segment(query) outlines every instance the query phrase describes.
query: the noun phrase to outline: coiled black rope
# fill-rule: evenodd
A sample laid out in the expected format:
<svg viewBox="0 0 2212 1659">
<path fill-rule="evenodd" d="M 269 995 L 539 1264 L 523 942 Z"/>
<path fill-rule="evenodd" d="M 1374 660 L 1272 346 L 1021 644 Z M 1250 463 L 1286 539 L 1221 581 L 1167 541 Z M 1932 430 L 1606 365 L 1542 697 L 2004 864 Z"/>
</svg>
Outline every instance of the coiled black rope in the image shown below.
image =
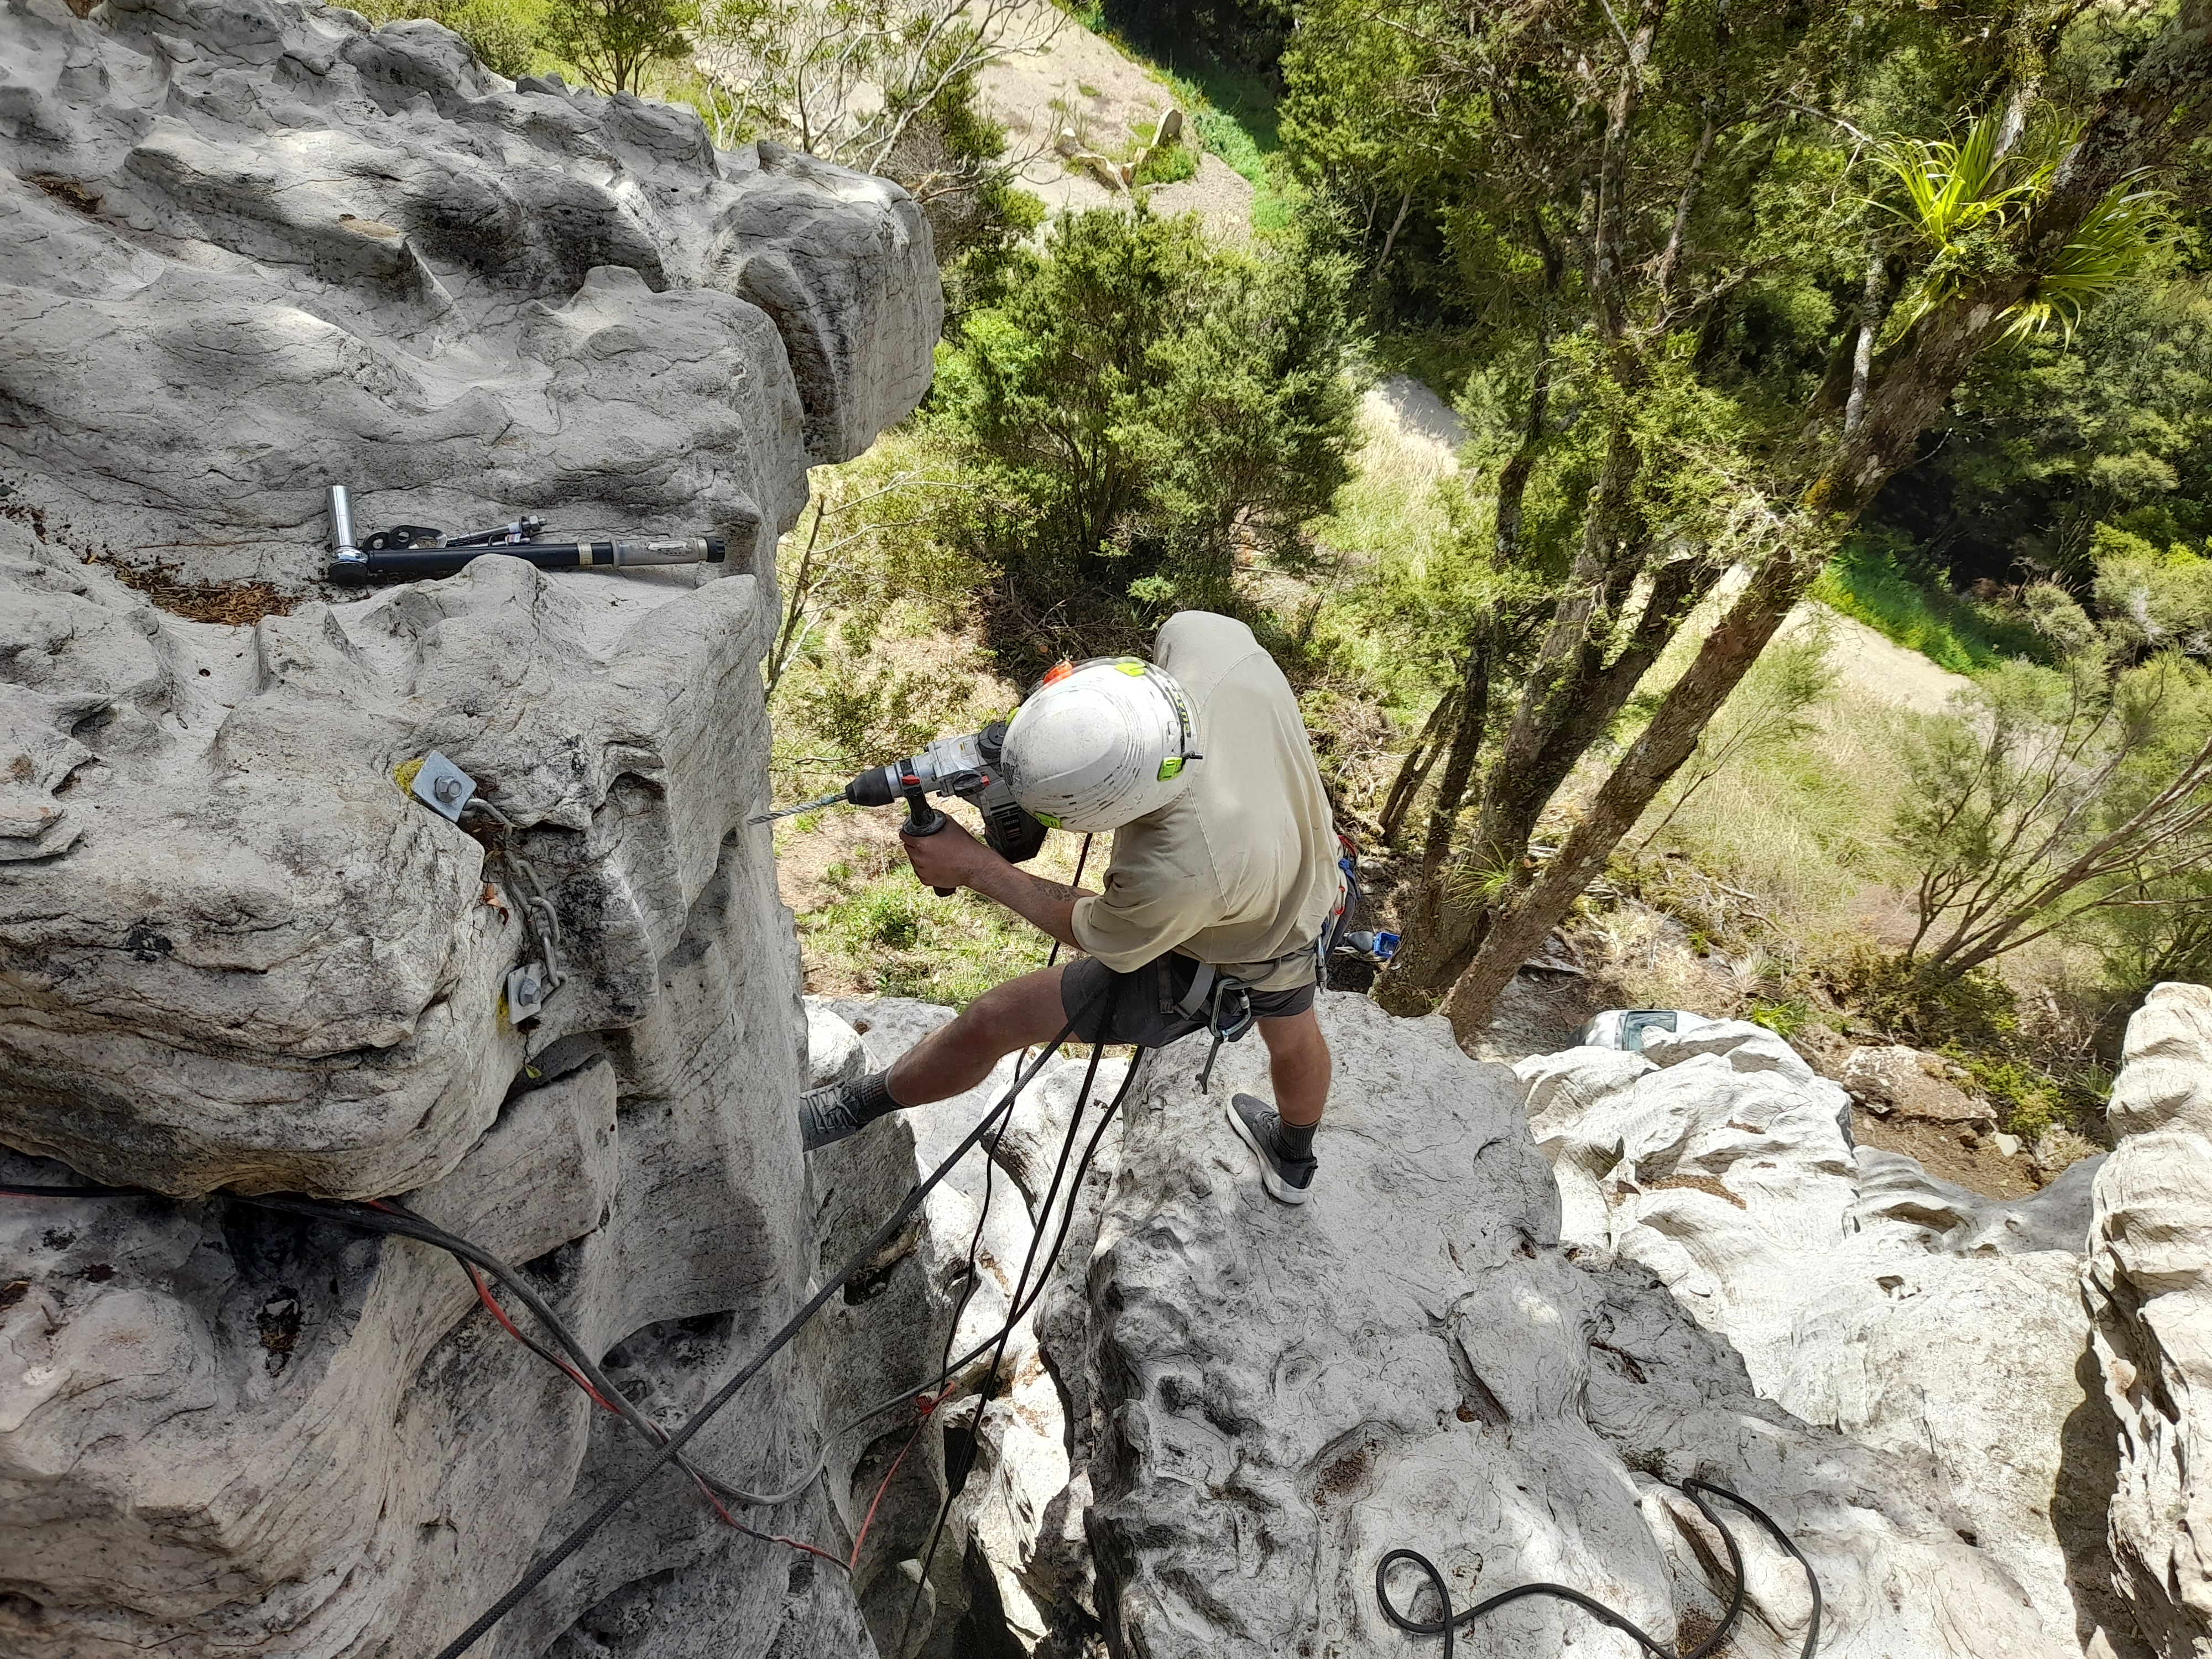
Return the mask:
<svg viewBox="0 0 2212 1659">
<path fill-rule="evenodd" d="M 1443 1637 L 1443 1659 L 1452 1659 L 1457 1626 L 1469 1624 L 1510 1602 L 1537 1595 L 1567 1601 L 1633 1639 L 1656 1659 L 1705 1659 L 1725 1642 L 1741 1618 L 1745 1604 L 1743 1559 L 1737 1540 L 1702 1495 L 1708 1492 L 1739 1507 L 1771 1534 L 1804 1570 L 1812 1596 L 1811 1620 L 1799 1659 L 1815 1659 L 1823 1606 L 1819 1578 L 1808 1559 L 1771 1516 L 1738 1494 L 1694 1477 L 1682 1481 L 1680 1487 L 1721 1534 L 1729 1553 L 1734 1587 L 1726 1614 L 1706 1638 L 1685 1655 L 1650 1636 L 1622 1614 L 1568 1585 L 1537 1582 L 1509 1589 L 1457 1613 L 1452 1611 L 1449 1586 L 1441 1571 L 1426 1556 L 1409 1548 L 1391 1549 L 1377 1561 L 1375 1583 L 1377 1601 L 1385 1620 L 1411 1635 Z M 1423 1573 L 1437 1600 L 1441 1617 L 1431 1621 L 1416 1620 L 1390 1601 L 1387 1582 L 1390 1569 L 1403 1561 Z"/>
</svg>

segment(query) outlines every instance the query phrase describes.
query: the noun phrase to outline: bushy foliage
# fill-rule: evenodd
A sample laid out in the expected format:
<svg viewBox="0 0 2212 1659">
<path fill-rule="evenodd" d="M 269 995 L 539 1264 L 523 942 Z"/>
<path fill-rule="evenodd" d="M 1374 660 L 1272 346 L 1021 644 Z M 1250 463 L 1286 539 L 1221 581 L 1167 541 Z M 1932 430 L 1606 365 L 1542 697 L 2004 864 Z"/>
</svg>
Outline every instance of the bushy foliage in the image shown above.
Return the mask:
<svg viewBox="0 0 2212 1659">
<path fill-rule="evenodd" d="M 376 23 L 410 18 L 428 18 L 459 33 L 488 69 L 512 79 L 531 71 L 540 55 L 541 13 L 533 0 L 462 0 L 462 3 L 449 3 L 447 0 L 364 0 L 357 9 Z"/>
<path fill-rule="evenodd" d="M 1877 504 L 1875 516 L 1926 550 L 1918 574 L 1940 581 L 2013 581 L 2054 576 L 2081 589 L 2108 556 L 2124 550 L 2163 561 L 2179 553 L 2203 553 L 2212 540 L 2212 283 L 2183 267 L 2177 252 L 2085 317 L 2070 343 L 2048 337 L 1990 357 L 1966 382 L 1941 425 L 1929 461 L 1896 481 Z"/>
<path fill-rule="evenodd" d="M 1949 714 L 1929 723 L 1908 753 L 1912 790 L 1896 818 L 1896 842 L 1917 866 L 1919 925 L 1905 960 L 1935 974 L 1953 978 L 2051 932 L 2104 922 L 2114 915 L 2194 912 L 2196 884 L 2212 863 L 2212 676 L 2176 653 L 2124 667 L 2081 608 L 2051 589 L 2039 612 L 2068 651 L 2056 669 L 2016 661 L 1982 675 Z"/>
<path fill-rule="evenodd" d="M 544 39 L 548 48 L 574 65 L 592 88 L 605 94 L 641 91 L 645 76 L 658 67 L 686 58 L 700 17 L 696 0 L 550 0 L 544 19 Z"/>
<path fill-rule="evenodd" d="M 995 572 L 1000 641 L 1032 664 L 1062 653 L 1130 647 L 1176 608 L 1240 609 L 1235 579 L 1239 552 L 1261 553 L 1293 567 L 1304 553 L 1304 525 L 1327 507 L 1344 479 L 1355 399 L 1341 301 L 1342 264 L 1296 245 L 1249 250 L 1212 246 L 1193 217 L 1158 217 L 1139 210 L 1069 215 L 1054 222 L 1042 248 L 1013 254 L 1003 301 L 969 317 L 962 340 L 941 354 L 933 419 L 977 477 L 982 494 L 955 507 L 944 528 Z"/>
</svg>

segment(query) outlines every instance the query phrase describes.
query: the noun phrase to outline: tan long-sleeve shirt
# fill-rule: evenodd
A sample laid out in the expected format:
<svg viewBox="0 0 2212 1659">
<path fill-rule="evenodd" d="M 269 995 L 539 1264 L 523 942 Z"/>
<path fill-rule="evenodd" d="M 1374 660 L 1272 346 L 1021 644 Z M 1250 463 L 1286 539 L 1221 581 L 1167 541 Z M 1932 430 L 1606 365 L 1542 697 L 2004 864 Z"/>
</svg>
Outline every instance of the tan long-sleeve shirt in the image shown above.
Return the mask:
<svg viewBox="0 0 2212 1659">
<path fill-rule="evenodd" d="M 1216 964 L 1266 990 L 1294 988 L 1315 977 L 1310 951 L 1338 897 L 1338 848 L 1330 811 L 1294 692 L 1246 624 L 1212 613 L 1188 611 L 1172 617 L 1158 631 L 1153 659 L 1181 684 L 1192 707 L 1201 760 L 1192 766 L 1192 782 L 1166 805 L 1117 830 L 1102 895 L 1077 902 L 1071 923 L 1079 945 L 1116 971 L 1128 971 L 1171 950 Z M 1278 962 L 1305 949 L 1301 959 Z"/>
</svg>

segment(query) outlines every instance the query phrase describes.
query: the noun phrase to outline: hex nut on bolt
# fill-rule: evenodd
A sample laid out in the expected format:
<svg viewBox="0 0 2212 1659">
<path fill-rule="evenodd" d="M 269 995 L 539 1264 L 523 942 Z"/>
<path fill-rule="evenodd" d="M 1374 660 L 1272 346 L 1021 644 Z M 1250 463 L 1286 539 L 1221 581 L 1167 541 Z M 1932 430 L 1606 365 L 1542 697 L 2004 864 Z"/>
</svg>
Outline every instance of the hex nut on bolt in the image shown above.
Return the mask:
<svg viewBox="0 0 2212 1659">
<path fill-rule="evenodd" d="M 450 820 L 458 823 L 461 812 L 477 791 L 474 780 L 438 750 L 425 756 L 413 780 L 410 791 L 414 797 Z"/>
</svg>

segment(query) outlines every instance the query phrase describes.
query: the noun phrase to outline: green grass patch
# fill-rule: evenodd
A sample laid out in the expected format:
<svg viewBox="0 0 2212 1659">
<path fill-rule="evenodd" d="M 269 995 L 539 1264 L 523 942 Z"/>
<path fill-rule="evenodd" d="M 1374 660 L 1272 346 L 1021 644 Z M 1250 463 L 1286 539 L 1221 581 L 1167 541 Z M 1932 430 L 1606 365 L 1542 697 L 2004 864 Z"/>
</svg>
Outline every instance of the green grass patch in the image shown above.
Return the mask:
<svg viewBox="0 0 2212 1659">
<path fill-rule="evenodd" d="M 1810 1003 L 1804 999 L 1795 997 L 1774 1000 L 1754 997 L 1749 1000 L 1746 1014 L 1749 1020 L 1786 1039 L 1814 1017 Z"/>
<path fill-rule="evenodd" d="M 1195 175 L 1199 167 L 1196 153 L 1179 142 L 1151 147 L 1132 176 L 1133 185 L 1165 185 L 1183 181 Z"/>
<path fill-rule="evenodd" d="M 1954 672 L 1969 675 L 2015 657 L 2047 660 L 2048 649 L 2032 629 L 1965 599 L 1921 582 L 1902 569 L 1890 553 L 1848 544 L 1829 563 L 1809 590 L 1812 597 Z"/>
<path fill-rule="evenodd" d="M 836 901 L 798 918 L 798 931 L 808 960 L 842 982 L 858 982 L 873 994 L 902 996 L 960 1006 L 1005 980 L 1043 965 L 1051 943 L 1037 930 L 992 903 L 968 894 L 941 898 L 921 887 L 904 867 L 872 878 L 856 878 L 848 868 L 835 866 L 827 874 L 843 892 Z"/>
</svg>

